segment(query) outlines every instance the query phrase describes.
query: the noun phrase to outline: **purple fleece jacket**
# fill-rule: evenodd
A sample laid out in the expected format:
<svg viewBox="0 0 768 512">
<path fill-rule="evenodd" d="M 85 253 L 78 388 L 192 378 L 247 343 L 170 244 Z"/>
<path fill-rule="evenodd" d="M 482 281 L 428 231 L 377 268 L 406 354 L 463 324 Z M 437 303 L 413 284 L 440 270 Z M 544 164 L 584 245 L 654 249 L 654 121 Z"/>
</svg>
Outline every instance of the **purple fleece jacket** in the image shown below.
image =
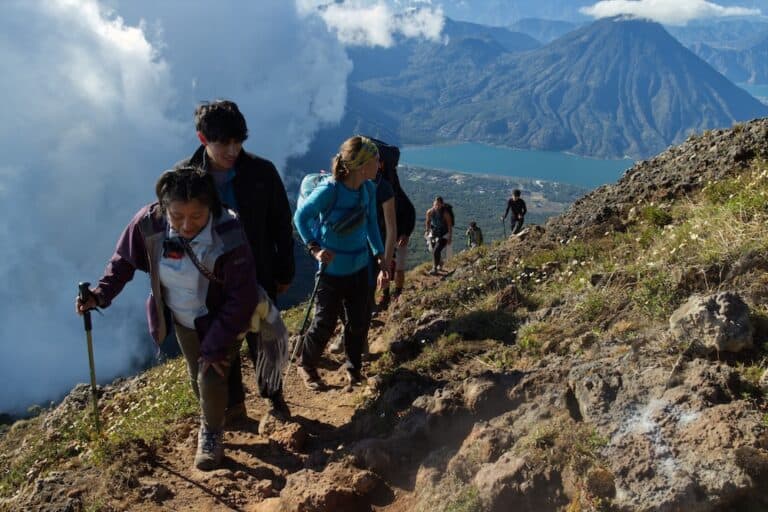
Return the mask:
<svg viewBox="0 0 768 512">
<path fill-rule="evenodd" d="M 201 356 L 208 361 L 217 361 L 225 358 L 228 347 L 243 336 L 250 326 L 251 318 L 260 299 L 253 256 L 239 220 L 233 212 L 225 209 L 220 217 L 213 219 L 213 251 L 201 262 L 223 281 L 222 285 L 209 280 L 206 298 L 207 314 L 195 319 L 195 327 L 201 342 Z M 165 305 L 157 269 L 162 253 L 162 245 L 168 231 L 168 223 L 156 202 L 140 209 L 121 234 L 114 252 L 94 292 L 101 307 L 107 307 L 133 277 L 136 269 L 150 274 L 151 291 L 146 304 L 149 329 L 154 341 L 159 344 L 167 337 L 168 329 L 166 318 L 170 318 Z"/>
</svg>

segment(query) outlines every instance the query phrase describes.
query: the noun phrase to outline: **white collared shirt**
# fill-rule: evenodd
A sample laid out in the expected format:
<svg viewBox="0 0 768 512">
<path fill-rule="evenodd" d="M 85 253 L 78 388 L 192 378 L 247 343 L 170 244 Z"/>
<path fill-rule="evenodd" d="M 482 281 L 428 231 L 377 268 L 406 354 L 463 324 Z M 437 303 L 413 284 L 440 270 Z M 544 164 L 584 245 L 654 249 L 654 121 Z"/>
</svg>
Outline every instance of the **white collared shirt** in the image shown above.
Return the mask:
<svg viewBox="0 0 768 512">
<path fill-rule="evenodd" d="M 208 279 L 202 275 L 186 253 L 182 251 L 180 259 L 161 257 L 159 267 L 159 275 L 164 301 L 172 312 L 175 321 L 187 328 L 194 329 L 194 319 L 208 312 L 205 302 L 208 289 Z M 190 247 L 201 262 L 213 247 L 212 226 L 212 216 L 209 216 L 208 222 L 203 229 L 194 239 L 190 240 Z M 168 234 L 169 238 L 181 236 L 173 228 L 169 227 Z"/>
</svg>

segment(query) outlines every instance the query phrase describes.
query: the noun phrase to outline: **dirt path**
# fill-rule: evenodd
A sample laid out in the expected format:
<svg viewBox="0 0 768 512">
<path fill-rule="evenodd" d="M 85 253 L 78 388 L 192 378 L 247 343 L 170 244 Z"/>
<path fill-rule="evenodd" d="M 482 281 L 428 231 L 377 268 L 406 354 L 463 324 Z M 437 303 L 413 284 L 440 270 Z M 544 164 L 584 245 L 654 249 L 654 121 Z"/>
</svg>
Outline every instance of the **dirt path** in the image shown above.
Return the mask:
<svg viewBox="0 0 768 512">
<path fill-rule="evenodd" d="M 372 392 L 366 385 L 356 387 L 350 392 L 346 390 L 342 370 L 343 356 L 326 353 L 318 370 L 327 387 L 322 393 L 305 389 L 292 364 L 284 385 L 284 394 L 296 425 L 280 429 L 269 437 L 259 434 L 259 422 L 266 411 L 266 405 L 258 396 L 252 364 L 248 357 L 243 357 L 243 370 L 248 420 L 227 427 L 224 438 L 225 460 L 222 469 L 209 472 L 196 471 L 192 463 L 196 447 L 198 422 L 194 418 L 184 422 L 164 448 L 158 451 L 147 472 L 138 480 L 145 496 L 140 503 L 122 503 L 131 510 L 142 511 L 172 510 L 221 511 L 243 511 L 256 510 L 264 499 L 278 495 L 288 475 L 305 468 L 320 468 L 334 452 L 345 450 L 345 445 L 355 437 L 351 430 L 351 421 L 357 409 Z M 393 489 L 393 495 L 373 509 L 398 512 L 407 510 L 408 489 Z M 386 324 L 386 314 L 381 314 L 373 324 L 371 339 L 377 337 Z M 307 435 L 297 450 L 291 448 L 291 438 L 304 439 L 303 435 L 294 433 L 298 428 Z M 370 376 L 369 366 L 366 362 L 363 373 Z"/>
</svg>

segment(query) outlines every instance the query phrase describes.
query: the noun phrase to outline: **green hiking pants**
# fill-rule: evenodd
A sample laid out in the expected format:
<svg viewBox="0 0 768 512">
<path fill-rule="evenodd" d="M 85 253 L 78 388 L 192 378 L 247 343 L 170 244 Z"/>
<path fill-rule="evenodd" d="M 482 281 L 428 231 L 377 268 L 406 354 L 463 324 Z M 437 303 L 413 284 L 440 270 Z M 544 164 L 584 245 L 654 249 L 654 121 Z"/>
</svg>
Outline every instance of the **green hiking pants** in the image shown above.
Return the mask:
<svg viewBox="0 0 768 512">
<path fill-rule="evenodd" d="M 200 341 L 196 331 L 176 323 L 175 328 L 177 340 L 186 361 L 192 388 L 200 404 L 204 426 L 209 431 L 217 432 L 223 429 L 228 396 L 228 381 L 231 364 L 238 352 L 241 343 L 233 343 L 228 351 L 227 358 L 230 365 L 225 368 L 225 375 L 221 376 L 213 367 L 209 367 L 204 375 L 200 371 L 201 367 L 200 360 Z"/>
</svg>

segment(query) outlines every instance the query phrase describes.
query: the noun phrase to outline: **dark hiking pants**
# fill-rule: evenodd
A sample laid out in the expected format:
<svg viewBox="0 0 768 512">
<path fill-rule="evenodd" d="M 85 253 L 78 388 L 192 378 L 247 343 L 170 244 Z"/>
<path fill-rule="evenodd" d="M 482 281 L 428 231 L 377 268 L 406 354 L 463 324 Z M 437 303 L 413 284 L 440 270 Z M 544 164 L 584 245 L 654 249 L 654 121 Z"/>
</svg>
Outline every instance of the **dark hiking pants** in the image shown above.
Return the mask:
<svg viewBox="0 0 768 512">
<path fill-rule="evenodd" d="M 242 380 L 242 367 L 240 351 L 238 351 L 230 369 L 228 385 L 229 396 L 228 403 L 228 408 L 245 402 L 245 392 Z M 257 358 L 261 346 L 259 333 L 247 333 L 246 338 L 249 355 L 255 366 Z M 261 375 L 257 375 L 257 386 L 259 395 L 263 398 L 272 398 L 278 395 L 282 394 L 282 382 L 280 389 L 276 392 L 270 392 L 268 387 L 264 381 L 263 375 L 270 375 L 265 371 Z M 277 302 L 275 290 L 269 290 L 268 295 L 276 306 Z"/>
<path fill-rule="evenodd" d="M 230 369 L 228 385 L 229 392 L 228 407 L 229 407 L 245 402 L 245 392 L 242 381 L 242 372 L 240 352 L 239 349 Z M 266 369 L 261 375 L 257 375 L 257 386 L 259 395 L 263 398 L 274 398 L 282 393 L 282 383 L 279 390 L 275 391 L 270 391 L 265 381 L 265 375 L 271 375 Z M 247 333 L 246 338 L 250 358 L 255 366 L 261 346 L 259 333 Z M 238 343 L 239 348 L 242 343 Z"/>
<path fill-rule="evenodd" d="M 517 234 L 522 230 L 523 222 L 524 224 L 524 219 L 518 219 L 512 218 L 511 220 L 510 227 L 512 235 Z"/>
<path fill-rule="evenodd" d="M 432 246 L 433 265 L 436 269 L 441 263 L 442 251 L 447 245 L 447 239 L 440 237 Z"/>
<path fill-rule="evenodd" d="M 335 276 L 324 274 L 320 276 L 314 303 L 314 317 L 304 339 L 299 365 L 309 368 L 316 368 L 324 350 L 335 329 L 336 324 L 341 316 L 344 323 L 344 331 L 343 338 L 347 360 L 344 366 L 359 373 L 362 365 L 362 352 L 370 321 L 368 301 L 369 293 L 369 270 L 367 266 L 354 274 L 343 276 Z"/>
</svg>

